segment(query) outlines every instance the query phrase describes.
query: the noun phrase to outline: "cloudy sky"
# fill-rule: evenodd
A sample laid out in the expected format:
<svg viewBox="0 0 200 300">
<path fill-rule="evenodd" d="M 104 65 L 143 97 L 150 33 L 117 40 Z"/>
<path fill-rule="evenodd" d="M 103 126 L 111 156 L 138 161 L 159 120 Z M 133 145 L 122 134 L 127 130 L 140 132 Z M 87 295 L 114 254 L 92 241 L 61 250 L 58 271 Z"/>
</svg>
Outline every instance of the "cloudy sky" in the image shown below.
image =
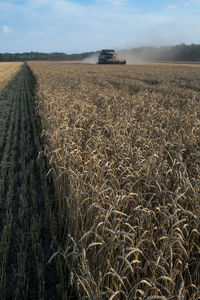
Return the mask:
<svg viewBox="0 0 200 300">
<path fill-rule="evenodd" d="M 104 48 L 110 48 L 125 49 L 133 47 L 144 46 L 176 45 L 182 43 L 190 44 L 193 43 L 200 43 L 200 0 L 0 0 L 0 52 L 26 52 L 31 51 L 77 53 L 88 51 L 95 51 Z"/>
</svg>

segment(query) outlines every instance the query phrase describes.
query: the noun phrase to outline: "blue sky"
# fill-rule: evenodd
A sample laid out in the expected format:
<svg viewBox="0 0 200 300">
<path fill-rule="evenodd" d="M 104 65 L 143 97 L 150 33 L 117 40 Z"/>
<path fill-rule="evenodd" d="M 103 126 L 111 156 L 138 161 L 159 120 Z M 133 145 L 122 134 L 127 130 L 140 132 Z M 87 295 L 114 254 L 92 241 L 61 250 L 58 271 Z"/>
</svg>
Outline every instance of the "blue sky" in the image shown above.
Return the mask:
<svg viewBox="0 0 200 300">
<path fill-rule="evenodd" d="M 174 45 L 182 43 L 190 44 L 195 43 L 200 44 L 200 0 L 111 0 L 13 0 L 0 0 L 0 52 L 30 52 L 28 51 L 78 53 L 88 51 L 95 51 L 104 48 L 124 49 L 141 46 L 151 46 Z"/>
</svg>

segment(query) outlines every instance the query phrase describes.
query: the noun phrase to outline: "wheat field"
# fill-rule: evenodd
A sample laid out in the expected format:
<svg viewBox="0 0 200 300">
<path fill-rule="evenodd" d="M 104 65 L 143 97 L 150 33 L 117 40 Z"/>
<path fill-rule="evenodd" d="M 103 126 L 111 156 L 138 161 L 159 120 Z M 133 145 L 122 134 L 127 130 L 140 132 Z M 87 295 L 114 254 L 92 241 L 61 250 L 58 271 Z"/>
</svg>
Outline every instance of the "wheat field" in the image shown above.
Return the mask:
<svg viewBox="0 0 200 300">
<path fill-rule="evenodd" d="M 45 145 L 44 153 L 50 163 L 49 176 L 53 177 L 56 196 L 57 217 L 52 216 L 52 235 L 57 248 L 50 261 L 55 260 L 62 274 L 61 279 L 65 286 L 65 270 L 70 269 L 70 282 L 74 283 L 81 299 L 200 299 L 200 293 L 200 134 L 200 69 L 198 65 L 153 64 L 126 66 L 71 65 L 63 63 L 30 62 L 29 65 L 37 81 L 37 91 L 35 99 L 38 113 L 41 118 L 42 134 Z"/>
<path fill-rule="evenodd" d="M 5 300 L 17 299 L 48 300 L 84 299 L 101 300 L 167 300 L 196 300 L 200 298 L 200 65 L 186 64 L 95 65 L 77 64 L 61 62 L 28 62 L 28 64 L 12 63 L 0 63 L 0 299 Z"/>
</svg>

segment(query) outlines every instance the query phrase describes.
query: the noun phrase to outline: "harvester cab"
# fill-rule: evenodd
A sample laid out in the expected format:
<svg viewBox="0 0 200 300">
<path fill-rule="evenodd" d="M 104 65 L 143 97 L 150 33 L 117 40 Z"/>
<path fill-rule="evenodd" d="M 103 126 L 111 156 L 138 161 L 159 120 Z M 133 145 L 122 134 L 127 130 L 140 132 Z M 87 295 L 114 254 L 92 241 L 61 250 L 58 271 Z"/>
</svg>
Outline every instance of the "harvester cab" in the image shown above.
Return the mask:
<svg viewBox="0 0 200 300">
<path fill-rule="evenodd" d="M 120 60 L 118 59 L 116 54 L 114 50 L 110 50 L 106 49 L 108 50 L 102 50 L 99 55 L 98 58 L 98 62 L 96 63 L 101 64 L 126 64 L 126 60 Z"/>
</svg>

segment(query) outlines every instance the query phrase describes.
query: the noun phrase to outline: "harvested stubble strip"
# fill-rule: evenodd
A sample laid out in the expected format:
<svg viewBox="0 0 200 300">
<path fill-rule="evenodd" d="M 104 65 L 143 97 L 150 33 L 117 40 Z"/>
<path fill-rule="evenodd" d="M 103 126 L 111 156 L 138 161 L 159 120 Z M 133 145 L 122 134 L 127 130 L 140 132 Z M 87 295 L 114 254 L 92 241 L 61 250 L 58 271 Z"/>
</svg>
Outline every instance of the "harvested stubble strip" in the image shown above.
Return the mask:
<svg viewBox="0 0 200 300">
<path fill-rule="evenodd" d="M 41 149 L 40 137 L 41 133 L 40 122 L 35 112 L 35 108 L 33 98 L 35 88 L 34 84 L 34 80 L 28 67 L 24 64 L 22 68 L 18 73 L 11 83 L 2 92 L 6 106 L 4 102 L 5 113 L 2 122 L 3 126 L 2 135 L 5 139 L 1 146 L 2 152 L 0 158 L 0 183 L 4 186 L 0 188 L 0 221 L 2 226 L 0 226 L 1 235 L 0 250 L 0 298 L 5 300 L 9 299 L 58 299 L 57 286 L 60 282 L 57 273 L 54 262 L 47 263 L 54 252 L 54 248 L 49 229 L 48 210 L 52 206 L 53 194 L 53 186 L 49 191 L 49 179 L 46 178 L 48 164 L 42 155 L 38 156 Z M 66 294 L 67 287 L 63 288 Z M 55 215 L 56 210 L 51 209 Z"/>
<path fill-rule="evenodd" d="M 193 299 L 200 294 L 199 257 L 200 212 L 199 207 L 200 181 L 199 175 L 200 127 L 199 91 L 197 87 L 200 80 L 198 67 L 162 65 L 126 66 L 84 66 L 49 63 L 29 63 L 38 81 L 37 106 L 41 118 L 43 134 L 46 140 L 45 154 L 49 160 L 57 194 L 59 213 L 54 233 L 58 232 L 57 237 L 57 250 L 52 258 L 61 266 L 65 260 L 71 271 L 71 280 L 75 282 L 81 297 L 85 299 L 134 299 L 182 297 Z M 181 77 L 185 79 L 186 84 L 183 88 Z M 65 275 L 63 266 L 60 271 Z"/>
</svg>

